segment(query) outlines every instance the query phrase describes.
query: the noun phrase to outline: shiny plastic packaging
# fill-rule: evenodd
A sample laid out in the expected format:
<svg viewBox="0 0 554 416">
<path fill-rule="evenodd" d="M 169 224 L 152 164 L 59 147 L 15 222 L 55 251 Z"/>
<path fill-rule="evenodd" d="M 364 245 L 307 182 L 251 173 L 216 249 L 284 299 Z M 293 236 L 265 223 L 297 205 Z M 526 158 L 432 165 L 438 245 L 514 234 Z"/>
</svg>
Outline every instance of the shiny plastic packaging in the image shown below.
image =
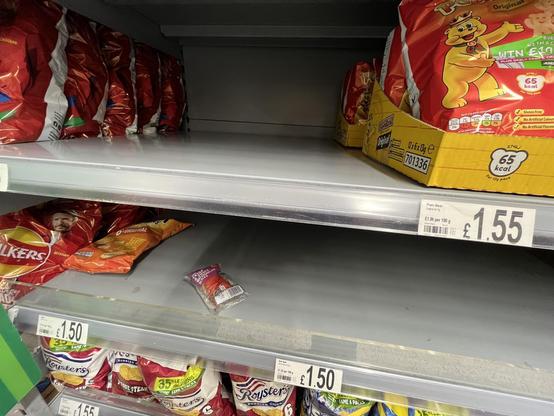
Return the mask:
<svg viewBox="0 0 554 416">
<path fill-rule="evenodd" d="M 294 386 L 271 381 L 263 380 L 246 376 L 234 375 L 230 375 L 232 384 L 234 400 L 238 416 L 296 416 L 296 396 L 297 388 Z"/>
<path fill-rule="evenodd" d="M 553 41 L 554 31 L 552 20 L 554 4 L 551 0 L 505 0 L 453 1 L 403 0 L 399 7 L 402 30 L 403 57 L 407 75 L 407 83 L 413 115 L 434 126 L 452 132 L 553 137 L 554 111 L 552 104 L 554 93 Z"/>
<path fill-rule="evenodd" d="M 155 133 L 160 116 L 161 106 L 161 84 L 160 61 L 157 51 L 145 44 L 141 43 L 135 43 L 136 65 L 136 88 L 137 98 L 138 130 L 140 133 L 147 134 Z"/>
<path fill-rule="evenodd" d="M 345 119 L 349 124 L 367 123 L 369 105 L 371 101 L 371 95 L 375 78 L 375 72 L 372 64 L 361 61 L 354 65 L 354 66 L 347 74 L 344 81 L 341 96 L 342 100 L 342 112 Z"/>
<path fill-rule="evenodd" d="M 108 70 L 109 87 L 107 107 L 102 126 L 102 132 L 104 136 L 111 137 L 137 133 L 137 114 L 135 84 L 136 80 L 134 47 L 131 39 L 122 33 L 111 30 L 105 26 L 99 25 L 97 31 L 104 60 Z"/>
<path fill-rule="evenodd" d="M 62 138 L 88 137 L 95 137 L 101 135 L 101 123 L 103 122 L 106 109 L 108 93 L 108 74 L 102 56 L 94 24 L 76 13 L 68 11 L 66 16 L 69 38 L 66 49 L 68 68 L 67 80 L 65 84 L 65 92 L 68 102 L 68 110 L 62 132 Z"/>
<path fill-rule="evenodd" d="M 64 85 L 67 73 L 65 50 L 67 39 L 67 32 L 64 13 L 61 7 L 50 1 L 42 0 L 14 0 L 0 2 L 0 70 L 0 144 L 17 143 L 31 141 L 55 140 L 59 138 L 67 110 L 67 101 L 64 94 Z"/>
<path fill-rule="evenodd" d="M 183 67 L 175 57 L 163 54 L 160 54 L 161 66 L 162 95 L 161 98 L 161 112 L 159 122 L 159 131 L 167 133 L 178 131 L 183 122 L 183 118 L 186 111 L 186 100 L 183 73 Z"/>
</svg>

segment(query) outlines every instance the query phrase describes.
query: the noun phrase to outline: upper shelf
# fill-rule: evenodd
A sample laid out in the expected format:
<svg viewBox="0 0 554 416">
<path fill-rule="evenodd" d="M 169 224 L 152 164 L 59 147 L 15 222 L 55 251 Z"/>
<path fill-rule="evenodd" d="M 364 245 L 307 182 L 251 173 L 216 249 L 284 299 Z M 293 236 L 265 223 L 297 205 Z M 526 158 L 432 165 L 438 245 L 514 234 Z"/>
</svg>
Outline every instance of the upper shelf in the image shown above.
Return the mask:
<svg viewBox="0 0 554 416">
<path fill-rule="evenodd" d="M 528 197 L 514 195 L 426 188 L 384 166 L 371 162 L 358 151 L 346 151 L 332 141 L 316 139 L 206 132 L 194 132 L 188 137 L 136 137 L 115 139 L 111 141 L 93 139 L 30 143 L 0 147 L 0 162 L 9 165 L 8 190 L 19 193 L 97 200 L 104 200 L 177 209 L 365 229 L 400 233 L 417 234 L 420 200 L 429 199 L 537 209 L 533 247 L 554 248 L 554 198 Z"/>
</svg>

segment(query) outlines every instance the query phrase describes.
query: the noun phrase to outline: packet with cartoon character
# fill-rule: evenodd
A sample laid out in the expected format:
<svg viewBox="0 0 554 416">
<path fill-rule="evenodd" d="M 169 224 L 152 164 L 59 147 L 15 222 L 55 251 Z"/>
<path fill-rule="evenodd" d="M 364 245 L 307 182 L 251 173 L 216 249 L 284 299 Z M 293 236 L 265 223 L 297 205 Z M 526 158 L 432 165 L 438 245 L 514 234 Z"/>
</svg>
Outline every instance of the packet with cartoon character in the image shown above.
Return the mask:
<svg viewBox="0 0 554 416">
<path fill-rule="evenodd" d="M 406 69 L 408 90 L 413 115 L 434 126 L 451 132 L 541 136 L 551 137 L 554 126 L 554 113 L 550 104 L 554 93 L 554 28 L 551 17 L 554 11 L 554 2 L 550 0 L 451 0 L 441 1 L 419 0 L 403 0 L 399 7 L 402 32 L 403 56 Z"/>
</svg>

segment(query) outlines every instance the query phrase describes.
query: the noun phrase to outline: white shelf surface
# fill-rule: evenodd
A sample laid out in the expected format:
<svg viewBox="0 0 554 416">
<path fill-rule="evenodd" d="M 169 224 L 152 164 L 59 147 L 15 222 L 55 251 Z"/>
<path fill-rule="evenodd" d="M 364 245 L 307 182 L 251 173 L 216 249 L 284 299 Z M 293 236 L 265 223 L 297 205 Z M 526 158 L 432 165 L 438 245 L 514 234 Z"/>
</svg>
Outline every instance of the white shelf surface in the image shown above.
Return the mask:
<svg viewBox="0 0 554 416">
<path fill-rule="evenodd" d="M 472 415 L 550 415 L 554 414 L 554 268 L 527 249 L 409 237 L 334 228 L 194 214 L 177 213 L 193 220 L 197 225 L 168 240 L 147 255 L 129 275 L 90 275 L 69 271 L 19 300 L 17 323 L 22 331 L 35 332 L 38 314 L 76 319 L 89 324 L 89 342 L 132 351 L 198 354 L 218 362 L 221 370 L 271 377 L 276 357 L 326 365 L 344 370 L 344 392 L 378 399 L 387 391 L 408 396 L 415 407 L 428 408 L 433 401 L 473 409 Z M 182 279 L 186 271 L 217 262 L 250 293 L 247 300 L 218 316 L 210 315 L 194 289 Z M 466 415 L 454 409 L 451 414 Z"/>
<path fill-rule="evenodd" d="M 99 139 L 93 139 L 30 143 L 0 147 L 0 163 L 8 164 L 9 174 L 8 191 L 20 193 L 111 201 L 187 210 L 404 233 L 416 234 L 421 198 L 537 209 L 533 247 L 554 248 L 554 198 L 426 188 L 388 168 L 372 162 L 358 151 L 348 151 L 329 140 L 262 135 L 208 132 L 193 132 L 190 137 L 138 137 L 114 139 L 110 142 Z"/>
</svg>

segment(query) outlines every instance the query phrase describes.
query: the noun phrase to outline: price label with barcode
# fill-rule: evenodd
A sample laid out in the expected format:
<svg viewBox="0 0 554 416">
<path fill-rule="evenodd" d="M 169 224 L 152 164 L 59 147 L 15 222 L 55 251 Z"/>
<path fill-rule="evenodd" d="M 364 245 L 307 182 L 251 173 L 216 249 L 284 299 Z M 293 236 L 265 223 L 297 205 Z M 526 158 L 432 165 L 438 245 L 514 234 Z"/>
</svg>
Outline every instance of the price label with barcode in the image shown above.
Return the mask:
<svg viewBox="0 0 554 416">
<path fill-rule="evenodd" d="M 342 385 L 342 378 L 343 374 L 342 370 L 334 369 L 292 361 L 280 359 L 276 359 L 274 377 L 274 381 L 313 389 L 337 393 L 341 393 Z"/>
<path fill-rule="evenodd" d="M 65 398 L 62 398 L 59 405 L 58 414 L 62 416 L 100 416 L 100 408 L 96 406 Z"/>
<path fill-rule="evenodd" d="M 418 230 L 418 234 L 437 237 L 511 245 L 531 247 L 533 240 L 536 211 L 532 209 L 496 206 L 479 204 L 456 203 L 444 201 L 421 200 Z"/>
<path fill-rule="evenodd" d="M 88 336 L 88 324 L 80 322 L 64 319 L 42 315 L 39 314 L 36 335 L 55 338 L 81 344 L 86 344 Z"/>
</svg>

